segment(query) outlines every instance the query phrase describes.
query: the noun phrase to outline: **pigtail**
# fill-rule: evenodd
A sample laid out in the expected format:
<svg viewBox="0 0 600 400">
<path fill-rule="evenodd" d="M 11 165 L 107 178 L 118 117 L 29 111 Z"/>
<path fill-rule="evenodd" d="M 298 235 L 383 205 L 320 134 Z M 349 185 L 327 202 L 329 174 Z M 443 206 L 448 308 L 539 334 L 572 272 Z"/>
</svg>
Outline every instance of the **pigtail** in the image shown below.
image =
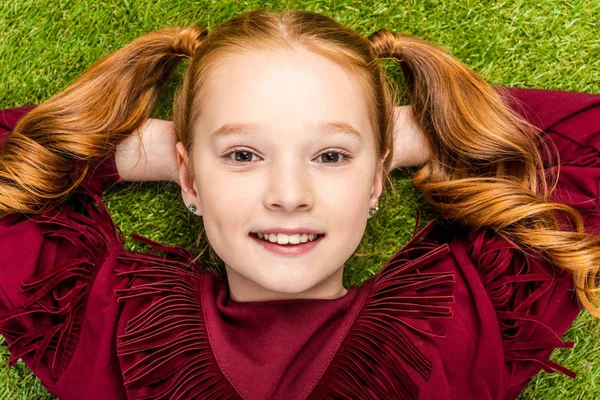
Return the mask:
<svg viewBox="0 0 600 400">
<path fill-rule="evenodd" d="M 572 206 L 549 201 L 559 176 L 546 176 L 544 163 L 558 158 L 558 153 L 553 157 L 548 144 L 542 141 L 538 145 L 539 131 L 514 112 L 500 94 L 469 68 L 444 51 L 426 41 L 381 29 L 368 38 L 379 58 L 392 58 L 399 61 L 405 78 L 406 88 L 416 119 L 430 144 L 432 156 L 413 178 L 413 186 L 422 192 L 426 202 L 448 219 L 458 221 L 470 227 L 488 226 L 507 240 L 515 239 L 541 256 L 573 273 L 575 286 L 581 303 L 594 315 L 600 317 L 600 301 L 597 292 L 598 271 L 600 267 L 600 237 L 585 232 L 582 217 Z"/>
<path fill-rule="evenodd" d="M 19 122 L 0 152 L 0 217 L 12 213 L 38 213 L 65 199 L 82 181 L 92 164 L 114 153 L 117 145 L 136 129 L 149 117 L 158 97 L 159 91 L 171 71 L 183 57 L 191 58 L 206 32 L 205 28 L 194 26 L 187 28 L 168 28 L 147 34 L 96 62 L 63 91 L 32 110 Z M 82 171 L 73 172 L 73 166 L 77 160 Z"/>
</svg>

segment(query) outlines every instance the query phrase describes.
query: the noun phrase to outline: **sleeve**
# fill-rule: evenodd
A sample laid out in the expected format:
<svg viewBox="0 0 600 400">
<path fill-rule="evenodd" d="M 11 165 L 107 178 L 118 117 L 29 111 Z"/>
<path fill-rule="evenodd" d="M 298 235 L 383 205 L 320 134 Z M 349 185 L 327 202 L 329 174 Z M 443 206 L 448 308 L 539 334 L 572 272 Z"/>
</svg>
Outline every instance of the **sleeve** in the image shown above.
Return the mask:
<svg viewBox="0 0 600 400">
<path fill-rule="evenodd" d="M 84 213 L 77 212 L 65 206 L 46 211 L 38 215 L 11 214 L 0 219 L 0 321 L 0 332 L 6 339 L 10 353 L 9 365 L 14 365 L 20 357 L 53 396 L 59 396 L 58 381 L 68 365 L 78 339 L 92 284 L 109 253 L 117 246 L 122 246 L 122 237 L 112 221 L 99 196 L 109 184 L 120 181 L 113 156 L 99 162 L 68 201 L 77 203 Z M 24 107 L 0 111 L 0 149 L 20 118 L 34 107 Z"/>
<path fill-rule="evenodd" d="M 557 268 L 540 258 L 519 255 L 510 243 L 487 229 L 477 229 L 470 232 L 468 243 L 468 253 L 479 274 L 495 310 L 501 333 L 509 382 L 502 399 L 514 399 L 541 369 L 551 372 L 559 371 L 574 378 L 576 374 L 549 360 L 552 350 L 561 347 L 573 347 L 573 342 L 565 343 L 560 339 L 578 315 L 581 309 L 573 287 L 572 274 L 562 269 Z M 541 130 L 540 138 L 554 144 L 560 159 L 560 172 L 557 187 L 552 196 L 553 201 L 570 205 L 579 211 L 583 217 L 586 231 L 600 235 L 600 95 L 569 92 L 510 88 L 500 88 L 514 109 Z"/>
<path fill-rule="evenodd" d="M 542 131 L 541 140 L 556 148 L 559 155 L 560 171 L 557 188 L 551 197 L 553 201 L 570 205 L 582 214 L 587 231 L 600 234 L 600 216 L 598 200 L 600 189 L 600 94 L 593 94 L 532 89 L 511 88 L 504 91 L 510 96 L 509 101 L 516 110 Z"/>
</svg>

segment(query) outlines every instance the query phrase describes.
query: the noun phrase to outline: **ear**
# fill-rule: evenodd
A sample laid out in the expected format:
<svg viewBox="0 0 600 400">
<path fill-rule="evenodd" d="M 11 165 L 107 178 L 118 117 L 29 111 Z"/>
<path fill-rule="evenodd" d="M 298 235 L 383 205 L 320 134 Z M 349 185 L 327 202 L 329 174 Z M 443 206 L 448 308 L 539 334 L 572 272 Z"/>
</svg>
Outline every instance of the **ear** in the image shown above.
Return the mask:
<svg viewBox="0 0 600 400">
<path fill-rule="evenodd" d="M 188 165 L 189 157 L 184 145 L 181 141 L 176 144 L 177 154 L 177 159 L 179 171 L 180 182 L 183 202 L 187 208 L 191 204 L 196 205 L 196 210 L 194 213 L 197 215 L 202 215 L 202 209 L 200 199 L 198 195 L 197 187 L 194 178 L 193 170 L 187 168 Z"/>
<path fill-rule="evenodd" d="M 379 161 L 377 169 L 375 175 L 371 193 L 370 202 L 370 208 L 374 208 L 377 205 L 383 189 L 383 178 L 384 162 L 390 152 L 389 148 Z"/>
</svg>

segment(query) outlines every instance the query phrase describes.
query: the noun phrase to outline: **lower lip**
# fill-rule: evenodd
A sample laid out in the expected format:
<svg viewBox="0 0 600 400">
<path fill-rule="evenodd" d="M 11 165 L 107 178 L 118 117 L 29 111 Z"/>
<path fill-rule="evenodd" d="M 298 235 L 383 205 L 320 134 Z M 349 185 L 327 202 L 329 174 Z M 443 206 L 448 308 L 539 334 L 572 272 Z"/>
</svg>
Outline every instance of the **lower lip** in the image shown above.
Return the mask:
<svg viewBox="0 0 600 400">
<path fill-rule="evenodd" d="M 314 248 L 324 237 L 326 235 L 321 235 L 315 240 L 310 242 L 297 244 L 293 245 L 281 245 L 260 239 L 250 233 L 250 237 L 254 240 L 260 245 L 266 249 L 274 253 L 281 255 L 291 256 L 303 254 L 308 252 Z"/>
</svg>

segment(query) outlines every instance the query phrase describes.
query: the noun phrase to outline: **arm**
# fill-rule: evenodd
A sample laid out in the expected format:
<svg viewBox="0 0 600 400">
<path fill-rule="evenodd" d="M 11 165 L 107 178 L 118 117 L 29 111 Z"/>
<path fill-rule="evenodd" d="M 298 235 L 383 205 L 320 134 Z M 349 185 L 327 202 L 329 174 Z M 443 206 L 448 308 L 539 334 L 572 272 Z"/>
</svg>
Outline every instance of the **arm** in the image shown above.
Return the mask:
<svg viewBox="0 0 600 400">
<path fill-rule="evenodd" d="M 585 93 L 505 87 L 495 87 L 500 95 L 504 97 L 508 105 L 529 122 L 542 131 L 547 131 L 553 127 L 567 124 L 580 123 L 574 120 L 568 121 L 571 116 L 575 116 L 582 111 L 596 106 L 598 95 L 592 95 Z M 430 156 L 430 150 L 426 141 L 415 120 L 410 106 L 395 106 L 394 111 L 395 120 L 394 137 L 394 158 L 390 169 L 408 166 L 417 166 L 426 162 Z M 570 139 L 587 146 L 592 145 L 593 139 L 586 140 L 584 135 Z M 574 158 L 574 154 L 562 154 L 560 159 L 564 160 Z"/>
<path fill-rule="evenodd" d="M 115 259 L 107 257 L 117 245 L 122 248 L 122 239 L 102 202 L 98 200 L 96 208 L 89 197 L 76 195 L 69 199 L 86 213 L 80 213 L 69 207 L 53 207 L 41 213 L 26 215 L 15 213 L 0 218 L 0 327 L 0 334 L 6 339 L 10 353 L 9 365 L 14 365 L 20 358 L 40 380 L 46 389 L 55 396 L 70 395 L 80 399 L 83 394 L 74 393 L 70 386 L 73 379 L 64 375 L 70 369 L 81 379 L 80 365 L 118 365 L 113 352 L 96 350 L 110 348 L 111 335 L 116 331 L 117 302 L 112 300 L 113 289 L 111 277 L 114 273 Z M 101 193 L 102 187 L 117 180 L 113 156 L 93 166 L 92 177 L 83 184 L 97 194 Z M 0 149 L 5 144 L 19 120 L 34 107 L 28 107 L 0 110 Z M 105 371 L 90 370 L 97 381 L 106 383 L 103 388 L 114 398 L 110 382 L 120 382 L 120 370 L 110 368 Z M 83 321 L 85 315 L 93 315 L 92 319 L 103 321 L 100 325 Z M 77 353 L 72 350 L 91 345 L 95 351 Z M 93 334 L 84 334 L 88 326 L 101 327 Z M 75 367 L 71 364 L 75 358 Z"/>
<path fill-rule="evenodd" d="M 557 148 L 560 158 L 560 172 L 557 188 L 552 195 L 552 201 L 569 205 L 577 209 L 583 218 L 586 232 L 600 234 L 600 164 L 600 95 L 585 93 L 532 89 L 505 88 L 511 106 L 544 133 L 544 139 L 552 142 Z M 523 341 L 536 341 L 553 340 L 565 332 L 579 313 L 579 304 L 572 296 L 572 280 L 569 273 L 561 280 L 555 278 L 555 286 L 547 291 L 533 304 L 530 315 L 534 316 L 544 323 L 546 327 L 538 326 L 536 330 L 524 331 L 521 337 Z M 513 360 L 511 364 L 510 384 L 506 389 L 506 398 L 515 398 L 547 360 L 553 349 L 539 350 L 525 354 L 514 348 L 508 355 L 519 357 L 532 354 L 539 362 L 520 362 Z M 508 333 L 515 338 L 515 332 Z"/>
<path fill-rule="evenodd" d="M 94 185 L 100 194 L 104 187 L 114 181 L 171 181 L 179 184 L 179 176 L 175 144 L 177 141 L 172 122 L 156 119 L 148 119 L 137 132 L 131 135 L 118 146 L 114 156 L 102 161 L 96 168 L 98 173 L 86 180 L 87 185 Z M 35 106 L 17 107 L 0 111 L 0 148 L 9 137 L 17 122 Z M 100 178 L 102 182 L 94 182 Z"/>
<path fill-rule="evenodd" d="M 558 340 L 579 314 L 581 306 L 573 294 L 572 275 L 552 268 L 550 264 L 528 260 L 526 268 L 522 263 L 507 263 L 503 254 L 514 251 L 506 245 L 496 246 L 497 240 L 492 234 L 488 240 L 481 232 L 470 239 L 469 255 L 481 273 L 500 322 L 509 381 L 503 399 L 514 399 L 541 368 L 551 371 L 556 370 L 569 374 L 568 370 L 548 360 Z M 552 194 L 552 201 L 572 206 L 582 215 L 586 232 L 600 234 L 600 216 L 598 212 L 600 201 L 600 95 L 550 90 L 507 88 L 497 88 L 511 107 L 541 131 L 541 138 L 556 146 L 560 159 L 560 173 L 556 190 Z M 526 314 L 528 319 L 519 320 L 519 313 Z M 520 276 L 520 280 L 515 278 L 509 279 L 511 275 Z M 535 281 L 539 277 L 552 277 Z M 499 268 L 506 264 L 502 273 Z M 522 258 L 514 259 L 522 262 Z"/>
<path fill-rule="evenodd" d="M 177 141 L 172 122 L 158 119 L 148 119 L 137 131 L 122 142 L 117 148 L 115 155 L 116 166 L 120 177 L 125 181 L 171 181 L 179 184 L 179 176 L 175 145 Z"/>
<path fill-rule="evenodd" d="M 394 140 L 393 159 L 390 170 L 401 167 L 421 165 L 427 161 L 430 156 L 430 151 L 429 146 L 415 120 L 414 115 L 410 106 L 396 106 L 394 109 L 394 118 L 395 122 L 394 131 Z"/>
</svg>

